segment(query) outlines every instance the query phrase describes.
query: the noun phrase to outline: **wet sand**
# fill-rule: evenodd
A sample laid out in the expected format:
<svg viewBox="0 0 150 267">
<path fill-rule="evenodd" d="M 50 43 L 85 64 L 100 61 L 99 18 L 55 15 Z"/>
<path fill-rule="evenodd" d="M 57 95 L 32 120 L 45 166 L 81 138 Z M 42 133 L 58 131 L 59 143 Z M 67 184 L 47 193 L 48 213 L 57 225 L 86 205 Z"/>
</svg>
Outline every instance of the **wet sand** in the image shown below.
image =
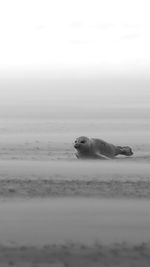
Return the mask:
<svg viewBox="0 0 150 267">
<path fill-rule="evenodd" d="M 70 161 L 0 160 L 0 197 L 1 201 L 0 210 L 0 234 L 1 238 L 0 255 L 0 266 L 49 266 L 53 267 L 78 266 L 90 266 L 94 267 L 103 266 L 150 266 L 150 215 L 149 211 L 150 183 L 149 178 L 150 168 L 148 163 L 129 162 L 129 159 L 125 160 L 122 158 L 118 160 L 104 162 L 94 161 L 83 161 L 73 160 Z"/>
<path fill-rule="evenodd" d="M 1 202 L 0 211 L 0 234 L 1 238 L 0 255 L 0 260 L 1 266 L 56 266 L 95 266 L 149 266 L 150 262 L 150 222 L 149 201 L 141 200 L 109 200 L 82 198 L 83 199 L 65 198 L 61 199 L 56 198 L 52 199 L 40 200 L 8 201 Z"/>
<path fill-rule="evenodd" d="M 150 217 L 149 200 L 131 200 L 109 199 L 77 198 L 70 198 L 62 198 L 27 200 L 19 200 L 1 202 L 0 211 L 0 235 L 2 244 L 13 243 L 21 245 L 39 246 L 47 244 L 51 245 L 55 244 L 59 245 L 68 241 L 75 243 L 79 243 L 88 245 L 92 245 L 96 242 L 106 245 L 113 243 L 120 243 L 125 242 L 138 245 L 137 244 L 141 242 L 149 242 L 150 238 Z"/>
<path fill-rule="evenodd" d="M 128 267 L 132 266 L 141 267 L 149 267 L 150 261 L 150 243 L 142 243 L 138 245 L 131 245 L 126 243 L 116 244 L 105 246 L 98 243 L 92 246 L 87 246 L 83 244 L 74 244 L 69 242 L 62 245 L 46 245 L 40 248 L 32 246 L 23 246 L 19 247 L 17 246 L 0 246 L 0 258 L 1 266 L 5 267 L 12 266 L 21 267 L 19 266 L 28 267 L 67 267 L 77 267 L 75 266 L 84 267 L 123 267 Z"/>
<path fill-rule="evenodd" d="M 106 162 L 94 161 L 80 161 L 76 160 L 72 161 L 40 161 L 6 160 L 0 161 L 0 199 L 25 198 L 34 199 L 32 198 L 67 197 L 80 197 L 113 198 L 128 198 L 133 199 L 143 198 L 150 199 L 150 181 L 149 177 L 150 171 L 150 164 L 141 162 L 140 163 L 130 162 L 130 159 L 123 158 L 118 160 L 111 160 Z"/>
</svg>

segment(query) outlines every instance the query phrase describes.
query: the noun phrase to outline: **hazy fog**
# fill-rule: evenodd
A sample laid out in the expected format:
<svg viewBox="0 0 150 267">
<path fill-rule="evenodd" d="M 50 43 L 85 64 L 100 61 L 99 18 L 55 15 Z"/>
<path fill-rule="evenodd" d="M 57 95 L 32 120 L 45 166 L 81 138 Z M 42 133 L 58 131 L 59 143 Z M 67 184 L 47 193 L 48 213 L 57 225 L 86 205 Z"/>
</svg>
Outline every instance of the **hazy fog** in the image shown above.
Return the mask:
<svg viewBox="0 0 150 267">
<path fill-rule="evenodd" d="M 125 118 L 150 118 L 150 110 L 149 106 L 150 100 L 150 93 L 149 89 L 150 85 L 150 80 L 145 78 L 123 77 L 101 77 L 91 78 L 93 77 L 79 78 L 72 77 L 64 78 L 56 78 L 52 79 L 51 77 L 42 78 L 38 77 L 10 77 L 0 78 L 0 117 L 16 117 L 51 118 L 49 119 L 58 118 L 78 118 L 76 119 L 85 118 L 116 118 L 120 117 Z"/>
<path fill-rule="evenodd" d="M 150 25 L 149 8 L 149 1 L 144 1 L 128 0 L 124 3 L 118 0 L 110 1 L 112 0 L 103 1 L 77 0 L 76 3 L 72 0 L 57 1 L 41 0 L 27 0 L 17 1 L 6 0 L 1 4 L 0 11 L 0 34 L 1 38 L 0 49 L 0 118 L 21 118 L 81 118 L 139 118 L 149 118 L 149 102 L 150 98 L 149 89 L 150 81 L 149 77 L 150 59 L 149 49 L 150 45 L 149 29 Z"/>
</svg>

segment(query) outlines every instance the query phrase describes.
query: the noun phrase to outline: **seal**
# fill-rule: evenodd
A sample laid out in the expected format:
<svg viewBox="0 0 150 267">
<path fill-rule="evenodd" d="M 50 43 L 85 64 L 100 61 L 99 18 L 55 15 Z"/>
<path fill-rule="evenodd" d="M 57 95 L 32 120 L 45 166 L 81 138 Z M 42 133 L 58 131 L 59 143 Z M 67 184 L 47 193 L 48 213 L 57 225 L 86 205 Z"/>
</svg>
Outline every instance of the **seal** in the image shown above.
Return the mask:
<svg viewBox="0 0 150 267">
<path fill-rule="evenodd" d="M 116 157 L 118 155 L 122 155 L 129 156 L 133 155 L 132 149 L 128 146 L 122 146 L 124 147 L 114 145 L 106 142 L 103 140 L 94 138 L 90 138 L 83 136 L 81 136 L 76 139 L 74 143 L 74 147 L 77 151 L 76 156 L 77 158 L 90 159 L 107 159 Z"/>
</svg>

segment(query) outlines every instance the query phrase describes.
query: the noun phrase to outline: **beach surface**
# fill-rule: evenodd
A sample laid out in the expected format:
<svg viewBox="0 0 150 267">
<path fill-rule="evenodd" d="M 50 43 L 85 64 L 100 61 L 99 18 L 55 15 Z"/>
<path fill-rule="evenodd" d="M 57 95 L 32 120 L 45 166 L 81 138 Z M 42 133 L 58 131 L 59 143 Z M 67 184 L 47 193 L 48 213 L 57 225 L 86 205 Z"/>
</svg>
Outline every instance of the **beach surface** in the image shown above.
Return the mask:
<svg viewBox="0 0 150 267">
<path fill-rule="evenodd" d="M 16 199 L 12 201 L 8 200 L 1 202 L 0 211 L 0 234 L 1 238 L 0 255 L 0 260 L 1 266 L 81 266 L 148 266 L 150 259 L 150 223 L 149 200 L 137 200 L 101 199 L 77 198 L 79 199 L 65 197 L 63 198 L 24 200 L 19 201 Z"/>
<path fill-rule="evenodd" d="M 94 121 L 74 121 L 66 120 L 62 121 L 56 120 L 2 120 L 0 131 L 0 232 L 1 239 L 0 246 L 0 266 L 49 266 L 53 267 L 80 266 L 89 266 L 93 267 L 104 266 L 150 266 L 150 216 L 149 209 L 150 187 L 150 148 L 149 133 L 150 129 L 148 121 L 142 121 L 144 130 L 138 131 L 141 121 L 134 120 L 123 123 L 119 120 L 111 121 L 101 121 L 101 125 Z M 135 154 L 131 157 L 120 156 L 115 159 L 106 161 L 83 161 L 77 160 L 73 146 L 73 142 L 78 135 L 85 135 L 93 137 L 100 137 L 105 140 L 120 145 L 130 145 Z M 130 126 L 130 132 L 123 133 Z M 101 136 L 97 135 L 101 131 Z"/>
</svg>

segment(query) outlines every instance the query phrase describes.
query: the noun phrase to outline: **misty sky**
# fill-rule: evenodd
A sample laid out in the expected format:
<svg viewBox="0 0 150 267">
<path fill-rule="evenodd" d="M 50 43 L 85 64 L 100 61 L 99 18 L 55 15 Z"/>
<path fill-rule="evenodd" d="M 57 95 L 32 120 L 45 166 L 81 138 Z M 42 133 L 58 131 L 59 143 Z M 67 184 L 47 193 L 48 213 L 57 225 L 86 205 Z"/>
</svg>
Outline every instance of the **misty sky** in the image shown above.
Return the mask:
<svg viewBox="0 0 150 267">
<path fill-rule="evenodd" d="M 150 15 L 149 17 L 150 4 L 148 0 L 102 0 L 75 0 L 20 0 L 6 0 L 0 2 L 0 111 L 1 115 L 7 116 L 7 113 L 18 116 L 23 110 L 28 112 L 28 117 L 33 109 L 38 116 L 48 114 L 52 115 L 58 111 L 58 118 L 63 112 L 68 115 L 71 110 L 80 114 L 80 110 L 85 113 L 89 110 L 93 110 L 94 114 L 100 114 L 95 111 L 103 107 L 127 107 L 132 108 L 137 107 L 148 108 L 150 99 L 149 86 L 150 52 L 149 54 L 150 40 L 149 30 L 150 28 Z"/>
<path fill-rule="evenodd" d="M 5 0 L 0 3 L 0 71 L 9 70 L 11 73 L 22 69 L 46 71 L 51 70 L 53 74 L 60 73 L 67 71 L 68 73 L 73 70 L 93 73 L 101 71 L 106 72 L 124 71 L 140 69 L 140 71 L 147 72 L 150 66 L 150 52 L 149 54 L 150 40 L 149 32 L 150 24 L 150 15 L 149 17 L 150 4 L 148 0 L 76 0 L 57 0 L 53 1 L 49 0 Z"/>
<path fill-rule="evenodd" d="M 4 79 L 1 81 L 0 100 L 0 117 L 19 117 L 23 116 L 25 118 L 48 118 L 52 119 L 59 118 L 95 119 L 100 118 L 124 118 L 129 119 L 133 118 L 140 119 L 140 118 L 145 119 L 150 118 L 150 109 L 149 105 L 150 101 L 150 81 L 136 78 L 135 80 L 127 79 L 120 78 L 115 80 L 113 79 L 59 79 L 54 80 L 48 79 L 30 78 L 22 79 Z"/>
</svg>

